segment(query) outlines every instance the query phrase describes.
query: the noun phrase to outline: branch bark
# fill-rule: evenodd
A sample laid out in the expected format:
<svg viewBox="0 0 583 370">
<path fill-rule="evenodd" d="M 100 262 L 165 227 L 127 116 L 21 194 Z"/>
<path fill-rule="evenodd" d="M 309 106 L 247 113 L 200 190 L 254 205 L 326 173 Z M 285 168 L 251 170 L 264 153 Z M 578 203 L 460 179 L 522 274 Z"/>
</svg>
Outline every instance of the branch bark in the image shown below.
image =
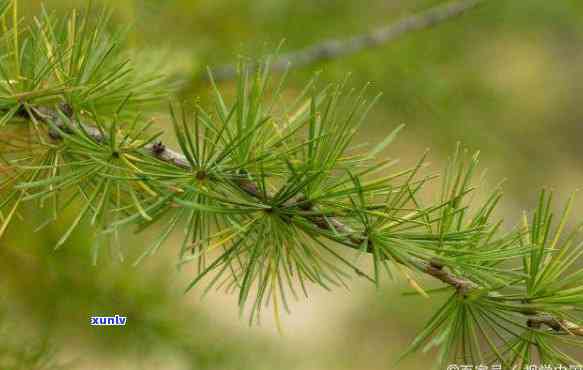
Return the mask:
<svg viewBox="0 0 583 370">
<path fill-rule="evenodd" d="M 430 28 L 456 17 L 476 7 L 486 0 L 462 0 L 437 6 L 420 13 L 356 36 L 345 39 L 330 39 L 300 50 L 281 55 L 274 60 L 271 66 L 271 71 L 282 71 L 288 68 L 299 68 L 310 64 L 332 60 L 364 50 L 382 46 L 409 33 Z M 232 80 L 237 74 L 237 65 L 224 65 L 213 70 L 213 77 L 215 81 Z M 207 78 L 206 75 L 201 75 L 197 78 Z"/>
</svg>

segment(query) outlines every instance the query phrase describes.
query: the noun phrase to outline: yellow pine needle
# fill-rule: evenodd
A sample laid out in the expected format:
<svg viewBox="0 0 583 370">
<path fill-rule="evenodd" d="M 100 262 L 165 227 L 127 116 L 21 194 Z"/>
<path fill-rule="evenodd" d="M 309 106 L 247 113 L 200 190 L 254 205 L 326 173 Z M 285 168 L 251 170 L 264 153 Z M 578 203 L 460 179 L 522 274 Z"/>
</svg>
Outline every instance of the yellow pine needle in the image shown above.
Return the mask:
<svg viewBox="0 0 583 370">
<path fill-rule="evenodd" d="M 41 97 L 44 95 L 58 95 L 63 94 L 67 92 L 71 92 L 77 89 L 81 89 L 79 87 L 75 88 L 63 88 L 51 87 L 49 88 L 45 88 L 32 91 L 17 93 L 7 96 L 3 96 L 3 98 L 10 98 L 14 99 L 23 100 L 37 97 Z"/>
<path fill-rule="evenodd" d="M 284 332 L 283 331 L 283 327 L 281 322 L 280 315 L 279 302 L 277 296 L 278 291 L 277 276 L 277 267 L 272 264 L 271 284 L 272 286 L 272 298 L 275 322 L 277 331 L 278 331 L 279 335 L 283 336 Z"/>
<path fill-rule="evenodd" d="M 76 32 L 75 27 L 76 25 L 77 13 L 76 9 L 73 9 L 72 14 L 68 21 L 68 46 L 69 50 L 73 50 L 74 44 L 75 44 Z M 72 75 L 74 73 L 72 69 L 73 69 L 73 65 L 72 64 L 73 58 L 70 56 L 71 63 L 69 63 L 69 75 Z"/>
<path fill-rule="evenodd" d="M 528 217 L 526 213 L 527 212 L 523 212 L 522 218 L 523 228 L 523 232 L 521 238 L 523 241 L 524 245 L 529 245 L 530 243 L 529 230 Z M 530 260 L 525 256 L 523 259 L 525 268 L 527 272 L 530 272 L 531 267 L 530 264 Z"/>
<path fill-rule="evenodd" d="M 5 34 L 8 32 L 8 28 L 5 15 L 3 16 L 0 21 L 0 25 L 2 30 L 2 33 Z"/>
<path fill-rule="evenodd" d="M 14 43 L 14 53 L 16 69 L 16 73 L 19 78 L 20 76 L 20 55 L 19 44 L 18 33 L 19 35 L 18 27 L 19 23 L 18 18 L 18 0 L 13 0 L 13 11 L 12 15 L 13 17 L 14 37 L 13 41 Z"/>
<path fill-rule="evenodd" d="M 130 191 L 130 195 L 132 198 L 134 202 L 134 205 L 140 214 L 143 218 L 149 221 L 152 221 L 152 218 L 150 217 L 142 206 L 137 197 L 134 191 Z"/>
<path fill-rule="evenodd" d="M 562 218 L 561 219 L 560 223 L 556 232 L 555 231 L 555 236 L 549 248 L 551 251 L 554 250 L 559 240 L 566 223 L 571 211 L 574 200 L 575 194 L 573 193 L 570 197 L 569 199 Z"/>
<path fill-rule="evenodd" d="M 0 228 L 0 239 L 4 234 L 4 233 L 13 217 L 21 201 L 24 194 L 22 191 L 21 193 L 18 200 L 17 200 L 7 216 L 3 221 L 3 223 L 1 227 Z"/>
<path fill-rule="evenodd" d="M 338 162 L 341 162 L 348 161 L 356 159 L 360 159 L 364 158 L 363 156 L 359 154 L 354 154 L 356 155 L 345 155 L 341 156 L 338 158 Z"/>
<path fill-rule="evenodd" d="M 52 170 L 51 168 L 52 176 L 55 177 L 56 177 L 58 172 L 59 164 L 59 156 L 55 156 L 55 160 Z M 49 185 L 49 190 L 52 192 L 54 188 L 54 185 L 52 184 Z"/>
<path fill-rule="evenodd" d="M 207 253 L 223 245 L 233 239 L 238 235 L 240 234 L 240 231 L 235 231 L 230 233 L 230 235 L 228 235 L 212 244 L 206 249 Z M 193 243 L 192 245 L 194 246 L 199 243 Z"/>
<path fill-rule="evenodd" d="M 151 221 L 152 219 L 143 208 L 136 195 L 134 191 L 130 191 L 130 196 L 131 196 L 138 211 L 142 216 L 144 218 L 147 220 Z M 147 187 L 148 186 L 141 181 L 138 181 L 138 185 L 147 192 L 147 193 L 151 195 L 156 196 L 157 194 Z M 123 156 L 121 156 L 122 161 L 124 161 L 129 167 L 133 168 L 136 172 L 140 172 L 138 168 L 134 166 Z"/>
<path fill-rule="evenodd" d="M 176 193 L 184 193 L 184 190 L 175 186 L 169 186 L 168 189 L 173 192 Z"/>
<path fill-rule="evenodd" d="M 288 115 L 288 122 L 294 122 L 301 114 L 305 113 L 306 110 L 310 109 L 311 104 L 311 100 L 309 98 L 301 107 L 296 110 L 296 112 L 290 115 Z"/>
<path fill-rule="evenodd" d="M 526 212 L 523 212 L 522 218 L 523 226 L 523 241 L 527 246 L 530 242 L 530 238 L 528 232 L 529 232 L 529 228 L 528 217 Z"/>
<path fill-rule="evenodd" d="M 212 236 L 211 239 L 214 239 L 225 234 L 229 234 L 222 239 L 212 244 L 207 248 L 206 247 L 205 252 L 209 252 L 223 245 L 234 238 L 242 232 L 247 230 L 253 223 L 257 221 L 257 218 L 250 220 L 246 225 L 243 226 L 243 230 L 237 230 L 233 227 L 219 232 Z M 201 242 L 195 242 L 189 246 L 194 247 Z"/>
<path fill-rule="evenodd" d="M 383 230 L 388 229 L 392 227 L 397 226 L 402 223 L 406 221 L 409 221 L 411 218 L 419 216 L 422 213 L 418 211 L 413 211 L 403 216 L 400 216 L 398 221 L 394 221 L 387 223 L 380 227 L 379 228 L 378 230 Z M 382 216 L 387 217 L 391 217 L 381 212 L 375 211 L 371 211 L 371 214 L 375 215 L 374 214 L 378 213 Z M 417 222 L 413 222 L 419 225 L 423 225 L 427 226 L 428 224 L 426 222 L 418 221 Z"/>
<path fill-rule="evenodd" d="M 54 58 L 54 54 L 53 50 L 52 45 L 47 34 L 47 30 L 43 28 L 41 23 L 40 22 L 37 18 L 35 18 L 35 22 L 37 25 L 39 29 L 47 50 L 47 55 L 49 60 L 53 60 Z M 56 65 L 54 69 L 55 75 L 55 76 L 60 83 L 64 84 L 65 79 L 63 77 L 60 72 L 62 72 L 57 67 Z"/>
<path fill-rule="evenodd" d="M 131 158 L 134 158 L 130 155 L 125 154 L 121 156 L 121 157 L 125 164 L 129 167 L 134 170 L 135 173 L 142 173 L 142 171 L 137 167 L 130 162 L 127 158 L 133 159 Z M 138 185 L 147 193 L 151 196 L 159 196 L 157 195 L 159 194 L 154 191 L 142 181 L 137 181 Z"/>
<path fill-rule="evenodd" d="M 425 298 L 430 298 L 429 296 L 424 290 L 417 282 L 416 280 L 411 277 L 407 270 L 407 267 L 400 265 L 397 264 L 398 267 L 407 280 L 409 285 L 421 295 Z"/>
<path fill-rule="evenodd" d="M 273 119 L 269 119 L 270 122 L 272 127 L 277 134 L 279 138 L 283 137 L 284 129 L 287 127 L 282 127 Z"/>
</svg>

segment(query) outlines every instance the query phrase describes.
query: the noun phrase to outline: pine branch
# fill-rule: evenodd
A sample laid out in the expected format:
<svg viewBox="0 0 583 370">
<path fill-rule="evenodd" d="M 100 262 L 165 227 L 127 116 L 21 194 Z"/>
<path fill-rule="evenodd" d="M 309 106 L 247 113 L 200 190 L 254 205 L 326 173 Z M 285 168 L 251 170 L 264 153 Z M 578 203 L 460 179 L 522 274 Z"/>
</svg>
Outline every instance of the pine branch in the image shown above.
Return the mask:
<svg viewBox="0 0 583 370">
<path fill-rule="evenodd" d="M 68 116 L 72 123 L 83 130 L 97 143 L 107 142 L 109 139 L 107 135 L 96 127 L 74 119 L 74 115 L 70 106 L 63 104 L 57 109 L 42 107 L 29 107 L 35 118 L 49 125 L 49 128 L 56 127 L 63 131 L 69 131 L 69 127 L 62 118 Z M 421 272 L 438 280 L 454 288 L 460 296 L 467 297 L 475 291 L 481 291 L 482 287 L 470 280 L 447 271 L 443 265 L 434 261 L 414 261 L 413 265 Z M 556 317 L 551 314 L 530 309 L 519 309 L 517 311 L 527 316 L 527 326 L 537 329 L 544 325 L 557 332 L 561 332 L 576 336 L 583 336 L 583 327 L 569 321 Z M 356 232 L 337 218 L 333 216 L 308 216 L 307 219 L 320 229 L 334 232 L 345 237 L 349 243 L 344 245 L 358 250 L 362 243 L 367 241 L 366 237 Z M 195 170 L 184 155 L 167 147 L 161 140 L 143 147 L 143 151 L 146 155 L 150 155 L 162 161 L 186 170 Z M 269 194 L 266 198 L 260 191 L 257 184 L 248 179 L 243 178 L 236 181 L 241 190 L 254 197 L 268 202 L 272 198 Z M 301 209 L 307 212 L 315 212 L 317 208 L 300 194 L 295 202 L 291 202 L 290 207 L 295 203 L 299 204 Z M 54 133 L 50 136 L 54 139 L 59 139 L 58 133 Z M 373 254 L 370 244 L 366 251 Z M 396 260 L 396 262 L 406 265 L 405 261 Z M 24 116 L 26 111 L 21 111 Z"/>
<path fill-rule="evenodd" d="M 331 39 L 312 45 L 300 50 L 281 55 L 274 60 L 272 66 L 271 71 L 283 71 L 289 68 L 300 68 L 312 64 L 336 59 L 368 49 L 380 47 L 410 33 L 434 27 L 461 15 L 481 4 L 485 0 L 460 0 L 436 6 L 418 14 L 413 15 L 399 21 L 374 29 L 369 32 L 344 39 Z M 237 67 L 233 65 L 224 65 L 213 69 L 213 77 L 217 82 L 235 79 L 237 75 Z M 196 78 L 206 78 L 206 74 L 201 76 Z"/>
</svg>

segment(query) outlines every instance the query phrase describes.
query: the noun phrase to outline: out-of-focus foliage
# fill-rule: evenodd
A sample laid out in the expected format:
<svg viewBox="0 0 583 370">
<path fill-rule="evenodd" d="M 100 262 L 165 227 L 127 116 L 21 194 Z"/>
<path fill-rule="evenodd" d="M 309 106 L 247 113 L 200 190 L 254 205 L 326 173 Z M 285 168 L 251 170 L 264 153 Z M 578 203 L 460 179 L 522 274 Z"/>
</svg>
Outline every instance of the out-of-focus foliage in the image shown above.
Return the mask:
<svg viewBox="0 0 583 370">
<path fill-rule="evenodd" d="M 0 329 L 0 368 L 4 369 L 23 370 L 31 369 L 46 370 L 55 370 L 67 368 L 63 365 L 59 364 L 55 361 L 55 352 L 48 340 L 49 339 L 40 339 L 36 337 L 25 337 L 21 335 L 13 335 L 21 329 L 11 325 L 11 327 L 6 326 L 2 316 L 0 318 L 2 325 Z"/>
</svg>

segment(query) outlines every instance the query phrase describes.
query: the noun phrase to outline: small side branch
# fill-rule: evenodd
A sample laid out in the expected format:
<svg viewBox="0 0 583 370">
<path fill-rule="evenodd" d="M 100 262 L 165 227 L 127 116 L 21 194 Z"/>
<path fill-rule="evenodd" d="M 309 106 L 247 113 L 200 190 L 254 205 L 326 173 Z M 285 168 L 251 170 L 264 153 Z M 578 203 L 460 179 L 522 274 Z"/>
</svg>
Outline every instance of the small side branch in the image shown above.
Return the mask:
<svg viewBox="0 0 583 370">
<path fill-rule="evenodd" d="M 443 266 L 432 263 L 427 263 L 422 269 L 423 272 L 441 281 L 446 284 L 456 288 L 459 294 L 465 296 L 473 290 L 479 288 L 476 284 L 469 280 L 462 278 L 451 273 L 445 270 Z"/>
<path fill-rule="evenodd" d="M 282 71 L 289 67 L 298 68 L 315 63 L 332 60 L 364 50 L 382 46 L 409 33 L 430 28 L 456 17 L 476 7 L 486 0 L 460 0 L 431 8 L 423 12 L 373 30 L 369 32 L 345 39 L 330 39 L 300 50 L 281 55 L 272 62 L 271 71 Z M 233 65 L 225 65 L 213 70 L 213 78 L 217 81 L 232 80 L 237 74 L 237 68 Z"/>
<path fill-rule="evenodd" d="M 583 336 L 583 327 L 567 320 L 557 318 L 549 314 L 542 314 L 527 320 L 527 326 L 536 329 L 540 329 L 543 325 L 557 332 L 565 332 L 572 335 L 577 336 Z"/>
</svg>

